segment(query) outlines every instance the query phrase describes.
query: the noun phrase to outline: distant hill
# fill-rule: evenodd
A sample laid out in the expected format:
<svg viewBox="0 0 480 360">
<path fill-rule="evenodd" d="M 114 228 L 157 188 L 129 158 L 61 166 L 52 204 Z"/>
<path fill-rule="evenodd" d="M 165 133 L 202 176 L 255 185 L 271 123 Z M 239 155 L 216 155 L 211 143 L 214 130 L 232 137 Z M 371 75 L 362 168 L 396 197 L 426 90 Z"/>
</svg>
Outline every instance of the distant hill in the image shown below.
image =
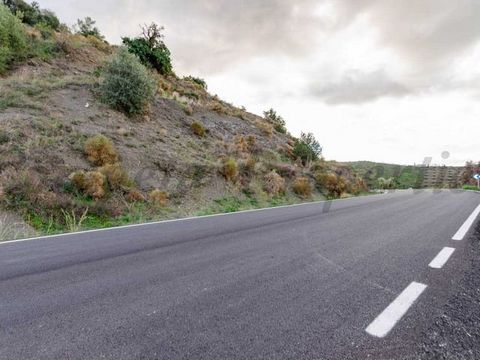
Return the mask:
<svg viewBox="0 0 480 360">
<path fill-rule="evenodd" d="M 346 162 L 346 164 L 361 176 L 370 188 L 374 188 L 378 186 L 378 179 L 383 178 L 387 179 L 392 178 L 394 182 L 394 187 L 399 189 L 414 188 L 448 187 L 453 188 L 459 187 L 463 184 L 464 172 L 464 167 L 433 166 L 411 165 L 402 165 L 364 161 Z"/>
</svg>

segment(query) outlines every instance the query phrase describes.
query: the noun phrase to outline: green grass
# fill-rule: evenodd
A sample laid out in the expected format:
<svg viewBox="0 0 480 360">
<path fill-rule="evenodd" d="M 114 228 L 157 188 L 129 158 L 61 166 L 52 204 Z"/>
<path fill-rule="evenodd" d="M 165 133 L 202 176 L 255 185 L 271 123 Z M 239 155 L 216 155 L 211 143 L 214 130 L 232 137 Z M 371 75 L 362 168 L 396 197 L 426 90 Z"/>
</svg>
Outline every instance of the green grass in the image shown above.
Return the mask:
<svg viewBox="0 0 480 360">
<path fill-rule="evenodd" d="M 471 185 L 464 185 L 462 188 L 462 189 L 467 190 L 469 190 L 480 191 L 480 190 L 477 186 Z"/>
</svg>

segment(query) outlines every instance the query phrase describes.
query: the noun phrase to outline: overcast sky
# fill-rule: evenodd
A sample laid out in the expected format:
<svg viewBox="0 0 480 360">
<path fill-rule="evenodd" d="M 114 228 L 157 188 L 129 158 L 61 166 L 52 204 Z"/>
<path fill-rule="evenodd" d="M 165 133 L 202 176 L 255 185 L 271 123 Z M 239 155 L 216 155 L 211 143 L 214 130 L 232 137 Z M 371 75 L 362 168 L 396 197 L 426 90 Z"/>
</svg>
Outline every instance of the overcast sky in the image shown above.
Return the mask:
<svg viewBox="0 0 480 360">
<path fill-rule="evenodd" d="M 433 157 L 433 163 L 462 164 L 468 159 L 480 161 L 480 0 L 475 0 L 178 0 L 39 0 L 41 6 L 55 11 L 66 24 L 71 25 L 80 17 L 91 16 L 111 43 L 120 43 L 120 36 L 136 36 L 140 31 L 139 24 L 155 21 L 165 26 L 165 41 L 173 53 L 174 67 L 178 75 L 190 74 L 207 79 L 209 90 L 224 99 L 258 114 L 271 107 L 284 117 L 291 134 L 299 135 L 300 131 L 313 132 L 324 148 L 326 159 L 347 160 L 370 160 L 405 164 L 420 163 L 426 157 Z M 445 161 L 440 154 L 447 150 L 451 155 Z"/>
</svg>

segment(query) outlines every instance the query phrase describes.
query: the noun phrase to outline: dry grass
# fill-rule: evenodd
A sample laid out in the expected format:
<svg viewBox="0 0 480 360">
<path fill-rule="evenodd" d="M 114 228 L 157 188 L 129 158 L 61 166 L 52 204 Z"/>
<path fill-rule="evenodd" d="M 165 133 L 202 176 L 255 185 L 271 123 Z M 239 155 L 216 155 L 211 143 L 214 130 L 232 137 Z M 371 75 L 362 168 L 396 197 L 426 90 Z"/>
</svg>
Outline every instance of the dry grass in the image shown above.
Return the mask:
<svg viewBox="0 0 480 360">
<path fill-rule="evenodd" d="M 271 138 L 273 135 L 273 133 L 274 129 L 272 125 L 264 121 L 257 121 L 256 125 L 267 137 Z"/>
<path fill-rule="evenodd" d="M 94 199 L 99 199 L 105 197 L 105 176 L 101 172 L 95 171 L 86 172 L 82 171 L 78 171 L 71 174 L 69 178 L 73 185 L 78 191 L 83 193 L 88 196 L 90 196 Z"/>
<path fill-rule="evenodd" d="M 130 178 L 128 174 L 119 163 L 113 164 L 108 164 L 101 167 L 97 170 L 105 176 L 111 189 L 114 190 L 118 190 L 133 187 L 134 183 Z"/>
<path fill-rule="evenodd" d="M 317 172 L 315 175 L 315 179 L 318 185 L 326 189 L 327 193 L 331 197 L 339 198 L 345 191 L 347 187 L 346 182 L 344 178 L 334 173 Z"/>
<path fill-rule="evenodd" d="M 93 137 L 88 139 L 85 143 L 84 147 L 84 151 L 88 159 L 93 165 L 98 166 L 103 166 L 109 164 L 113 164 L 118 162 L 119 158 L 118 154 L 111 140 L 106 137 L 102 135 L 96 135 Z"/>
<path fill-rule="evenodd" d="M 270 195 L 277 196 L 284 193 L 285 191 L 285 180 L 278 174 L 274 171 L 272 171 L 265 175 L 264 180 L 265 181 L 264 188 L 266 192 L 270 194 Z"/>
<path fill-rule="evenodd" d="M 164 191 L 157 189 L 153 190 L 149 193 L 149 200 L 153 207 L 159 208 L 163 208 L 167 206 L 168 204 L 168 193 Z"/>
<path fill-rule="evenodd" d="M 142 202 L 146 200 L 144 195 L 137 189 L 130 189 L 126 195 L 126 200 L 129 202 L 133 203 L 138 202 Z"/>
<path fill-rule="evenodd" d="M 312 192 L 312 187 L 308 178 L 304 177 L 297 177 L 293 183 L 292 187 L 294 192 L 301 197 L 305 198 L 311 196 Z"/>
<path fill-rule="evenodd" d="M 226 180 L 235 183 L 237 179 L 238 175 L 238 165 L 234 158 L 229 158 L 224 161 L 222 168 L 222 173 Z"/>
</svg>

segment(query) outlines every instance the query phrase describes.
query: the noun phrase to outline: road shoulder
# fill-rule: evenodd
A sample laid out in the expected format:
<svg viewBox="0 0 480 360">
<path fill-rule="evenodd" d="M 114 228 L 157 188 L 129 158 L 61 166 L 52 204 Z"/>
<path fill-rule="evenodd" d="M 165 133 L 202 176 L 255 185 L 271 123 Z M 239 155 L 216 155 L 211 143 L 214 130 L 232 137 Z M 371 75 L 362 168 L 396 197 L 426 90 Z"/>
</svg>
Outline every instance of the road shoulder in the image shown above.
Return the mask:
<svg viewBox="0 0 480 360">
<path fill-rule="evenodd" d="M 422 335 L 422 340 L 418 349 L 418 358 L 425 359 L 480 359 L 480 222 L 478 222 L 474 232 L 468 239 L 469 243 L 466 251 L 470 251 L 471 270 L 459 281 L 458 290 L 447 302 L 439 312 L 432 324 Z"/>
</svg>

